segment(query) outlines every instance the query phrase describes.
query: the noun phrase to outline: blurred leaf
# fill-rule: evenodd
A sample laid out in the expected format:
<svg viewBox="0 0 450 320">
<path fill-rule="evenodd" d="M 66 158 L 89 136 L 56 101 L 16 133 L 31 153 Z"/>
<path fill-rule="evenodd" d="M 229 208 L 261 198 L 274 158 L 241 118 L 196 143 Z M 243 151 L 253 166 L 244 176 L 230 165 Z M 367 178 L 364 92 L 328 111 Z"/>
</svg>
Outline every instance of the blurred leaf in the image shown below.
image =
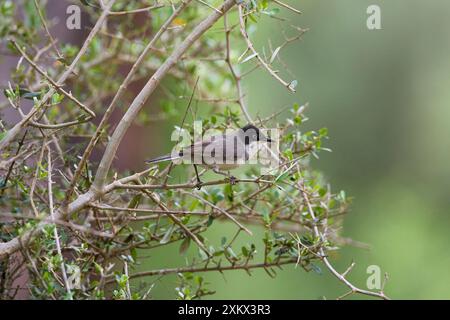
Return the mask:
<svg viewBox="0 0 450 320">
<path fill-rule="evenodd" d="M 201 249 L 199 249 L 199 254 L 202 259 L 203 260 L 207 260 L 209 258 L 207 254 Z"/>
<path fill-rule="evenodd" d="M 168 243 L 171 239 L 172 234 L 175 228 L 175 225 L 171 225 L 169 229 L 166 232 L 163 237 L 160 241 L 160 244 L 164 244 Z"/>
<path fill-rule="evenodd" d="M 273 9 L 265 10 L 261 11 L 261 13 L 265 14 L 272 17 L 276 15 L 280 12 L 280 9 L 278 8 L 271 8 Z"/>
<path fill-rule="evenodd" d="M 254 53 L 248 56 L 243 60 L 240 62 L 242 64 L 254 58 L 259 54 L 256 53 Z"/>
<path fill-rule="evenodd" d="M 318 266 L 315 264 L 311 263 L 310 265 L 312 270 L 316 273 L 320 275 L 322 275 L 322 269 Z"/>
<path fill-rule="evenodd" d="M 271 65 L 275 59 L 281 48 L 281 46 L 278 47 L 274 50 L 269 62 Z"/>
<path fill-rule="evenodd" d="M 8 131 L 3 131 L 5 132 L 0 132 L 0 141 L 5 137 Z"/>
<path fill-rule="evenodd" d="M 296 80 L 292 80 L 289 85 L 288 85 L 290 89 L 295 90 L 298 84 L 298 81 Z"/>
<path fill-rule="evenodd" d="M 188 237 L 184 239 L 181 244 L 179 249 L 179 253 L 182 255 L 184 255 L 187 251 L 190 245 L 190 241 L 192 240 Z"/>
<path fill-rule="evenodd" d="M 231 184 L 230 182 L 230 184 L 226 184 L 224 188 L 224 193 L 228 201 L 232 203 L 234 201 L 234 197 L 233 188 Z"/>
<path fill-rule="evenodd" d="M 214 220 L 214 218 L 211 214 L 208 218 L 207 225 L 207 227 L 210 227 L 212 224 Z"/>
</svg>

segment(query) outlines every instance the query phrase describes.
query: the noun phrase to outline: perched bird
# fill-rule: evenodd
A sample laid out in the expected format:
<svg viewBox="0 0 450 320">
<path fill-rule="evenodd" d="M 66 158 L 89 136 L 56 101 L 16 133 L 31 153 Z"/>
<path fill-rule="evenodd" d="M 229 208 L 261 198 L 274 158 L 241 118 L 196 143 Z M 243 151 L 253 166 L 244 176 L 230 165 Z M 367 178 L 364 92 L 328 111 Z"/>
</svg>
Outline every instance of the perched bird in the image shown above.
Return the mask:
<svg viewBox="0 0 450 320">
<path fill-rule="evenodd" d="M 214 172 L 230 176 L 230 180 L 235 179 L 222 171 L 236 168 L 250 160 L 252 147 L 253 143 L 260 142 L 265 142 L 270 143 L 274 141 L 268 138 L 254 125 L 249 124 L 241 128 L 230 133 L 225 133 L 204 138 L 200 141 L 196 141 L 192 144 L 170 154 L 147 160 L 146 163 L 152 164 L 167 161 L 171 161 L 177 163 L 186 163 L 193 164 L 195 169 L 199 186 L 202 184 L 198 176 L 197 165 L 203 166 L 213 169 Z"/>
</svg>

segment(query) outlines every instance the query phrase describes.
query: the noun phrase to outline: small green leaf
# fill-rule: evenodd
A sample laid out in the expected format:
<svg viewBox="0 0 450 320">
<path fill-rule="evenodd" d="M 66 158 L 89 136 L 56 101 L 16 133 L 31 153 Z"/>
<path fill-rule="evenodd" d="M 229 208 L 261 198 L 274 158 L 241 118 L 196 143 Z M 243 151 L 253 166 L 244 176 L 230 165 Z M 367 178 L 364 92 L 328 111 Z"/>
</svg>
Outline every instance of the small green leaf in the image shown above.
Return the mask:
<svg viewBox="0 0 450 320">
<path fill-rule="evenodd" d="M 184 255 L 187 251 L 190 245 L 190 240 L 192 239 L 188 238 L 185 238 L 182 242 L 180 246 L 179 251 L 180 255 Z"/>
<path fill-rule="evenodd" d="M 171 226 L 166 232 L 163 237 L 160 241 L 160 244 L 165 244 L 169 242 L 171 238 L 173 232 L 175 228 L 174 224 L 173 226 L 172 224 Z"/>
<path fill-rule="evenodd" d="M 207 254 L 206 254 L 204 250 L 200 249 L 199 250 L 199 254 L 202 259 L 203 260 L 207 260 L 209 258 Z"/>
<path fill-rule="evenodd" d="M 7 131 L 3 131 L 5 132 L 0 132 L 0 141 L 3 140 L 4 136 L 5 137 L 7 133 Z"/>
<path fill-rule="evenodd" d="M 248 56 L 243 60 L 240 62 L 242 64 L 254 58 L 258 55 L 258 53 L 254 53 Z"/>
<path fill-rule="evenodd" d="M 214 220 L 214 218 L 211 214 L 208 218 L 207 225 L 207 227 L 210 227 L 212 224 Z"/>
<path fill-rule="evenodd" d="M 232 203 L 234 200 L 234 196 L 233 189 L 231 184 L 226 184 L 224 188 L 224 193 L 228 201 Z"/>
<path fill-rule="evenodd" d="M 274 50 L 269 62 L 271 65 L 275 59 L 281 48 L 281 46 L 278 47 Z"/>
<path fill-rule="evenodd" d="M 132 249 L 131 247 L 130 254 L 134 261 L 137 261 L 137 249 L 133 247 Z"/>
<path fill-rule="evenodd" d="M 280 12 L 280 9 L 278 8 L 271 8 L 273 9 L 261 11 L 261 13 L 265 14 L 271 17 L 275 16 L 276 15 Z"/>
<path fill-rule="evenodd" d="M 319 135 L 323 137 L 329 136 L 328 135 L 328 129 L 326 128 L 321 128 L 319 131 Z"/>
<path fill-rule="evenodd" d="M 310 265 L 312 270 L 316 273 L 320 275 L 322 275 L 322 271 L 320 267 L 312 263 Z"/>
<path fill-rule="evenodd" d="M 247 248 L 244 246 L 240 249 L 242 250 L 242 254 L 246 257 L 247 257 L 249 256 L 249 252 Z"/>
<path fill-rule="evenodd" d="M 231 247 L 228 247 L 226 250 L 226 251 L 230 258 L 231 257 L 232 259 L 236 259 L 237 260 L 238 258 L 236 254 L 234 252 Z"/>
<path fill-rule="evenodd" d="M 95 5 L 90 3 L 89 1 L 85 0 L 80 0 L 80 1 L 83 5 L 92 7 L 97 8 L 99 7 Z"/>
</svg>

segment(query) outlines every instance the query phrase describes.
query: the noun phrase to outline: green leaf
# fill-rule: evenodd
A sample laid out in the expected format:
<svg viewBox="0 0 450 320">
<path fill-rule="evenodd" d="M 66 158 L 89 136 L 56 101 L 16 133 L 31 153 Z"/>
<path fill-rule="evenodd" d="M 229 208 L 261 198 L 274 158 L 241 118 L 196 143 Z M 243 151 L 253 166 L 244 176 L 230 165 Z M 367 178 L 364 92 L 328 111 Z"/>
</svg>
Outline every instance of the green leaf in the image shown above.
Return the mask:
<svg viewBox="0 0 450 320">
<path fill-rule="evenodd" d="M 64 95 L 62 95 L 58 93 L 54 93 L 52 96 L 52 103 L 53 105 L 58 104 L 64 99 Z"/>
<path fill-rule="evenodd" d="M 200 203 L 201 202 L 197 199 L 194 199 L 191 204 L 190 209 L 189 207 L 189 211 L 194 211 Z"/>
<path fill-rule="evenodd" d="M 316 273 L 320 275 L 322 275 L 322 271 L 320 267 L 315 264 L 311 263 L 310 265 L 312 270 Z"/>
<path fill-rule="evenodd" d="M 202 259 L 203 260 L 207 260 L 209 258 L 208 255 L 203 251 L 205 250 L 199 249 L 199 254 Z"/>
<path fill-rule="evenodd" d="M 182 242 L 180 246 L 179 251 L 180 255 L 184 255 L 187 251 L 190 245 L 191 238 L 190 240 L 189 236 L 188 238 L 185 238 Z"/>
<path fill-rule="evenodd" d="M 236 259 L 237 260 L 238 258 L 236 254 L 234 252 L 231 247 L 228 247 L 226 250 L 226 251 L 230 258 L 231 257 L 232 259 Z"/>
<path fill-rule="evenodd" d="M 9 1 L 6 1 L 0 5 L 0 11 L 3 16 L 9 16 L 13 14 L 14 10 L 14 6 L 13 2 L 8 0 Z"/>
<path fill-rule="evenodd" d="M 268 225 L 272 224 L 271 223 L 271 220 L 270 215 L 267 209 L 265 208 L 264 208 L 262 213 L 264 222 Z"/>
<path fill-rule="evenodd" d="M 32 92 L 26 89 L 20 88 L 19 87 L 14 91 L 13 91 L 9 89 L 4 89 L 4 95 L 8 98 L 13 99 L 17 97 L 17 95 L 20 97 L 22 97 L 29 100 L 33 100 L 34 98 L 38 98 L 42 95 L 41 94 L 40 92 Z"/>
<path fill-rule="evenodd" d="M 276 15 L 280 12 L 280 9 L 278 8 L 271 8 L 273 9 L 261 11 L 261 13 L 265 14 L 271 17 L 275 16 Z"/>
<path fill-rule="evenodd" d="M 31 29 L 33 30 L 37 30 L 39 26 L 40 22 L 39 18 L 38 13 L 34 5 L 33 1 L 25 1 L 24 5 L 25 19 L 25 25 Z"/>
<path fill-rule="evenodd" d="M 212 224 L 214 220 L 214 218 L 211 214 L 208 218 L 207 225 L 207 227 L 210 227 Z"/>
<path fill-rule="evenodd" d="M 293 153 L 291 149 L 289 148 L 290 149 L 286 149 L 283 153 L 291 162 L 293 159 Z"/>
<path fill-rule="evenodd" d="M 171 226 L 166 232 L 163 237 L 160 241 L 160 244 L 165 244 L 169 242 L 171 238 L 173 232 L 175 228 L 175 225 L 171 225 Z"/>
<path fill-rule="evenodd" d="M 3 131 L 5 132 L 0 132 L 0 141 L 3 140 L 4 136 L 5 137 L 7 133 L 7 131 Z"/>
<path fill-rule="evenodd" d="M 3 92 L 6 98 L 10 99 L 14 99 L 15 98 L 15 94 L 12 90 L 8 89 L 4 89 Z"/>
<path fill-rule="evenodd" d="M 130 254 L 134 261 L 137 261 L 137 250 L 134 246 L 132 249 L 131 247 Z"/>
<path fill-rule="evenodd" d="M 234 196 L 233 189 L 231 184 L 226 184 L 224 188 L 224 193 L 228 201 L 232 203 L 234 200 Z"/>
<path fill-rule="evenodd" d="M 328 129 L 326 128 L 321 128 L 319 131 L 319 135 L 323 137 L 329 136 L 328 135 Z"/>
<path fill-rule="evenodd" d="M 97 8 L 98 8 L 98 6 L 93 4 L 86 0 L 80 0 L 80 1 L 83 5 L 92 7 Z"/>
<path fill-rule="evenodd" d="M 281 46 L 278 47 L 274 50 L 270 59 L 269 63 L 272 64 L 280 50 L 281 50 Z"/>
<path fill-rule="evenodd" d="M 128 206 L 128 208 L 136 208 L 138 207 L 140 203 L 142 198 L 142 194 L 140 192 L 139 194 L 135 195 L 130 202 Z"/>
<path fill-rule="evenodd" d="M 242 64 L 254 58 L 258 55 L 258 53 L 254 53 L 248 56 L 243 60 L 240 62 Z"/>
</svg>

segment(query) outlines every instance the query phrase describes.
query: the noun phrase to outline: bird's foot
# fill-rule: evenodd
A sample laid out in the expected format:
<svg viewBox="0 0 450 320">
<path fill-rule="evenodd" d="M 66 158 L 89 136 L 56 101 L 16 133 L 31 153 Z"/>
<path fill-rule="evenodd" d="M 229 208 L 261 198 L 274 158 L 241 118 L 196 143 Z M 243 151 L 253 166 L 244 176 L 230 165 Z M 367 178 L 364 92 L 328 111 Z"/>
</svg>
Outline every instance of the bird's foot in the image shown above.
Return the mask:
<svg viewBox="0 0 450 320">
<path fill-rule="evenodd" d="M 233 176 L 230 176 L 229 179 L 229 183 L 232 185 L 236 185 L 237 183 L 237 178 Z"/>
<path fill-rule="evenodd" d="M 200 190 L 201 190 L 202 186 L 203 186 L 203 182 L 200 180 L 198 180 L 196 186 L 197 189 Z"/>
</svg>

